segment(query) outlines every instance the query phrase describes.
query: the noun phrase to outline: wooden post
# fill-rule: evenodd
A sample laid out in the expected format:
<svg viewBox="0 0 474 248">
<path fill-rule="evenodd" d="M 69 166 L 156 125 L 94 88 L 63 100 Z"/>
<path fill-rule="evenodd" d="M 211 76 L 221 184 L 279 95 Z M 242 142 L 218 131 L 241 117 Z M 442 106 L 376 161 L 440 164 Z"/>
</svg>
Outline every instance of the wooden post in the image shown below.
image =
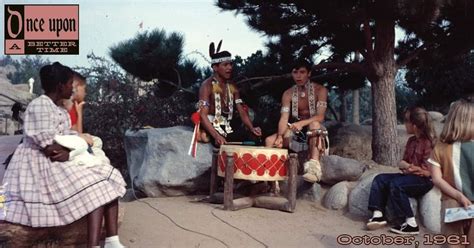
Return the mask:
<svg viewBox="0 0 474 248">
<path fill-rule="evenodd" d="M 218 157 L 219 149 L 215 148 L 213 148 L 212 159 L 211 169 L 210 180 L 210 197 L 211 197 L 216 193 L 217 187 L 217 181 L 216 183 L 217 175 Z"/>
<path fill-rule="evenodd" d="M 225 173 L 224 192 L 224 210 L 233 210 L 233 190 L 234 176 L 233 178 L 234 168 L 233 153 L 229 154 L 227 154 L 227 157 L 224 162 L 225 168 Z"/>
<path fill-rule="evenodd" d="M 297 180 L 296 180 L 298 164 L 299 163 L 298 159 L 298 155 L 295 153 L 290 153 L 289 156 L 289 161 L 287 161 L 288 169 L 288 181 L 287 198 L 289 203 L 289 207 L 288 211 L 290 212 L 294 212 L 296 205 L 297 184 Z"/>
</svg>

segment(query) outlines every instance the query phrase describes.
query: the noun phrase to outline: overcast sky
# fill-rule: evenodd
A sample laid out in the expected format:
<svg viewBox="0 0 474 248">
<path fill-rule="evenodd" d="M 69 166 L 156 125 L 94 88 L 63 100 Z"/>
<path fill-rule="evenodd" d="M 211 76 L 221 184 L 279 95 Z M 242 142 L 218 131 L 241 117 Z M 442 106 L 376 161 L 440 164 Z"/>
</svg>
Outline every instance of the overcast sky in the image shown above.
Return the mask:
<svg viewBox="0 0 474 248">
<path fill-rule="evenodd" d="M 80 35 L 79 40 L 80 51 L 79 55 L 46 56 L 53 61 L 59 61 L 70 66 L 88 66 L 86 55 L 92 52 L 100 56 L 108 56 L 109 47 L 120 42 L 134 37 L 137 33 L 157 28 L 166 30 L 168 32 L 179 32 L 183 34 L 185 39 L 184 54 L 188 54 L 197 50 L 208 57 L 208 46 L 211 41 L 217 42 L 223 38 L 222 49 L 230 51 L 234 55 L 246 57 L 258 50 L 265 50 L 264 46 L 265 38 L 260 34 L 250 29 L 247 25 L 243 16 L 236 16 L 231 12 L 221 12 L 219 8 L 214 6 L 214 0 L 105 0 L 52 1 L 35 0 L 35 4 L 59 3 L 66 4 L 79 4 L 80 24 L 79 31 Z M 192 54 L 187 57 L 195 59 L 202 66 L 208 64 L 198 55 Z M 4 0 L 4 4 L 25 4 L 32 1 L 20 1 Z M 2 41 L 0 47 L 4 54 L 4 36 L 2 23 Z M 0 20 L 4 20 L 4 11 L 2 7 Z M 138 27 L 143 21 L 143 29 Z"/>
</svg>

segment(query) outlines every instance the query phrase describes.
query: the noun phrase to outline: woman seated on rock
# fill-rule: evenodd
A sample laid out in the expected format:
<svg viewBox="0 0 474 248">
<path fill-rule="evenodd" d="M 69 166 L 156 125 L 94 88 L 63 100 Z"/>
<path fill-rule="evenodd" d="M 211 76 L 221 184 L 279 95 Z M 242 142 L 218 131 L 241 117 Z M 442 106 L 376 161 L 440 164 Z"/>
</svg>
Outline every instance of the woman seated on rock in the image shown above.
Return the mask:
<svg viewBox="0 0 474 248">
<path fill-rule="evenodd" d="M 41 84 L 45 94 L 33 100 L 28 106 L 25 112 L 24 133 L 23 143 L 18 146 L 5 173 L 4 183 L 7 183 L 6 192 L 9 196 L 7 213 L 5 217 L 6 221 L 34 227 L 46 227 L 67 225 L 87 215 L 88 221 L 88 247 L 99 247 L 99 241 L 102 219 L 105 217 L 106 237 L 105 248 L 123 247 L 117 236 L 118 198 L 125 194 L 125 183 L 120 173 L 108 163 L 97 164 L 96 166 L 78 166 L 69 161 L 69 150 L 53 141 L 56 135 L 78 134 L 70 128 L 70 121 L 67 111 L 61 107 L 62 100 L 70 97 L 72 93 L 73 71 L 57 62 L 41 68 L 40 73 Z"/>
<path fill-rule="evenodd" d="M 432 189 L 433 185 L 427 160 L 433 148 L 436 137 L 431 118 L 426 110 L 422 108 L 417 107 L 408 110 L 405 114 L 405 127 L 408 134 L 415 134 L 408 139 L 403 159 L 399 164 L 402 173 L 394 173 L 380 174 L 375 177 L 372 183 L 369 199 L 368 209 L 373 211 L 373 216 L 366 225 L 369 230 L 373 230 L 381 227 L 387 224 L 386 220 L 383 213 L 388 201 L 393 209 L 396 218 L 404 218 L 404 223 L 390 229 L 390 231 L 400 234 L 419 234 L 419 228 L 417 224 L 409 201 L 409 197 L 420 197 Z"/>
</svg>

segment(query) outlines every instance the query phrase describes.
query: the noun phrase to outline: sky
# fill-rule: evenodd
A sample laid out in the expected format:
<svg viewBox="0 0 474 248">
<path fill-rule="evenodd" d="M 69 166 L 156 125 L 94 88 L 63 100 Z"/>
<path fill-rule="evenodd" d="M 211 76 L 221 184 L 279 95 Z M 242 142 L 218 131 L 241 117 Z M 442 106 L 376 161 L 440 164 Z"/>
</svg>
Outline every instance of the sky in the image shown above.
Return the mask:
<svg viewBox="0 0 474 248">
<path fill-rule="evenodd" d="M 98 0 L 54 1 L 34 0 L 34 4 L 79 4 L 79 55 L 58 55 L 44 56 L 53 61 L 58 61 L 72 67 L 77 66 L 88 66 L 87 55 L 92 52 L 96 55 L 109 57 L 108 52 L 110 47 L 124 41 L 132 38 L 139 32 L 149 31 L 157 28 L 164 29 L 167 33 L 178 32 L 184 35 L 184 54 L 188 58 L 194 59 L 202 66 L 206 66 L 207 62 L 199 55 L 192 52 L 197 51 L 208 57 L 208 48 L 210 42 L 218 43 L 222 38 L 223 42 L 221 50 L 227 50 L 234 55 L 238 55 L 245 58 L 258 50 L 265 50 L 264 43 L 266 39 L 263 35 L 252 30 L 248 27 L 242 15 L 236 15 L 232 12 L 223 12 L 213 4 L 216 0 Z M 32 3 L 32 1 L 23 1 L 1 0 L 5 4 L 23 4 Z M 0 20 L 4 20 L 4 11 L 2 6 Z M 0 49 L 4 55 L 4 43 L 1 41 Z M 4 40 L 3 23 L 2 24 L 1 39 Z M 143 22 L 143 28 L 139 29 L 139 24 Z"/>
</svg>

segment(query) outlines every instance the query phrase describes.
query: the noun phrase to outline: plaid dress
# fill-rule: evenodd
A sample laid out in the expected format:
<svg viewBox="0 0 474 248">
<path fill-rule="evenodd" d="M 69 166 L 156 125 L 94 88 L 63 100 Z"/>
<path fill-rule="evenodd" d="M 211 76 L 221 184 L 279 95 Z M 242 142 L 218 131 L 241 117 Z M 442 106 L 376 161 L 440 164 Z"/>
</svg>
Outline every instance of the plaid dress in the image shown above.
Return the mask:
<svg viewBox="0 0 474 248">
<path fill-rule="evenodd" d="M 5 221 L 35 227 L 42 227 L 66 225 L 77 220 L 103 205 L 125 194 L 125 184 L 122 175 L 108 163 L 97 164 L 91 167 L 78 166 L 71 162 L 53 162 L 39 150 L 51 144 L 55 135 L 62 135 L 76 133 L 70 129 L 70 121 L 67 111 L 55 105 L 49 97 L 42 95 L 31 102 L 25 111 L 24 134 L 23 143 L 18 146 L 5 173 L 3 183 L 7 183 L 6 190 L 7 197 Z"/>
</svg>

